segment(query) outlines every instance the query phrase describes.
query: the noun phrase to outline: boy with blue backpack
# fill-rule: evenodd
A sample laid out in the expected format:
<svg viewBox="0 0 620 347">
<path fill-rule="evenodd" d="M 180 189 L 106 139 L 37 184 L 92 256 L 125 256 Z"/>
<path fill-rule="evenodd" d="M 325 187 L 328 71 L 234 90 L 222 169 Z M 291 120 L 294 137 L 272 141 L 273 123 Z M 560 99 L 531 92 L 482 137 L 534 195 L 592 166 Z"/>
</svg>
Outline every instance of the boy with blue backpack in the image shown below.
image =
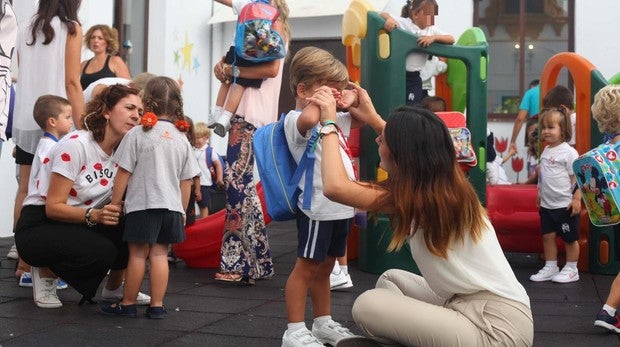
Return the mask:
<svg viewBox="0 0 620 347">
<path fill-rule="evenodd" d="M 333 320 L 330 314 L 330 275 L 336 258 L 345 254 L 346 242 L 354 212 L 352 207 L 333 202 L 323 195 L 321 172 L 321 140 L 324 135 L 336 133 L 341 141 L 341 155 L 350 179 L 355 179 L 353 163 L 347 151 L 346 138 L 351 128 L 364 125 L 350 113 L 338 113 L 337 121 L 320 125 L 320 115 L 323 108 L 351 108 L 351 113 L 357 102 L 356 91 L 344 90 L 348 85 L 348 74 L 345 66 L 327 51 L 314 47 L 305 47 L 297 52 L 290 64 L 290 85 L 296 101 L 296 107 L 286 115 L 283 121 L 288 148 L 297 164 L 308 154 L 314 159 L 314 165 L 303 174 L 314 176 L 308 185 L 303 177 L 298 184 L 300 192 L 297 203 L 298 210 L 296 216 L 298 235 L 297 260 L 286 284 L 285 293 L 288 322 L 287 329 L 283 335 L 282 346 L 322 346 L 326 344 L 335 345 L 340 340 L 353 335 L 349 330 Z M 306 298 L 309 291 L 312 300 L 314 319 L 311 331 L 307 329 L 304 318 Z"/>
<path fill-rule="evenodd" d="M 212 199 L 211 192 L 215 188 L 223 188 L 224 184 L 223 179 L 223 174 L 224 166 L 222 158 L 213 149 L 209 144 L 211 132 L 206 123 L 202 122 L 198 122 L 195 126 L 194 131 L 195 134 L 194 153 L 201 170 L 200 179 L 200 186 L 194 188 L 196 197 L 197 204 L 200 210 L 200 214 L 199 218 L 207 217 L 211 213 L 216 211 L 210 211 L 209 207 Z"/>
</svg>

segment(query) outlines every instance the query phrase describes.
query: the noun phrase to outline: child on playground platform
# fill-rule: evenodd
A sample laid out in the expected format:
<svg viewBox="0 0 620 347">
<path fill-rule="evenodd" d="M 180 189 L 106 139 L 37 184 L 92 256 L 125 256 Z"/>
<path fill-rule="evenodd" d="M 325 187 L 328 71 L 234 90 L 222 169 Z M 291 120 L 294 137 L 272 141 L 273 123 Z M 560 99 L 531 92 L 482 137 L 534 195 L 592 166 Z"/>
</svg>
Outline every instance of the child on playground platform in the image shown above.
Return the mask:
<svg viewBox="0 0 620 347">
<path fill-rule="evenodd" d="M 182 242 L 185 238 L 184 228 L 185 212 L 189 199 L 193 177 L 199 176 L 200 170 L 194 157 L 192 148 L 184 133 L 190 126 L 184 118 L 181 91 L 177 82 L 167 77 L 160 76 L 149 80 L 143 92 L 143 103 L 147 112 L 142 118 L 142 126 L 137 126 L 130 130 L 123 139 L 114 155 L 113 161 L 119 166 L 115 179 L 111 204 L 120 205 L 126 190 L 126 197 L 123 206 L 126 214 L 123 240 L 128 242 L 129 257 L 122 300 L 116 303 L 102 306 L 101 310 L 107 314 L 133 317 L 137 316 L 136 299 L 144 277 L 147 257 L 150 264 L 151 303 L 146 312 L 147 317 L 155 319 L 163 319 L 166 313 L 163 302 L 168 282 L 169 270 L 167 257 L 169 244 Z"/>
<path fill-rule="evenodd" d="M 43 136 L 39 141 L 35 153 L 31 171 L 29 176 L 28 193 L 23 203 L 25 205 L 45 205 L 45 198 L 49 184 L 51 173 L 51 164 L 49 156 L 52 149 L 62 137 L 70 132 L 73 127 L 72 108 L 70 102 L 66 99 L 62 97 L 48 94 L 40 96 L 35 102 L 33 110 L 33 116 L 37 124 L 44 131 Z M 32 287 L 33 285 L 31 274 L 28 270 L 21 274 L 19 281 L 19 285 L 23 287 Z M 59 278 L 57 280 L 57 289 L 63 289 L 67 288 L 67 284 Z M 19 259 L 20 264 L 20 268 L 30 270 L 29 266 Z"/>
<path fill-rule="evenodd" d="M 285 116 L 284 125 L 288 146 L 295 160 L 299 162 L 307 147 L 307 143 L 315 132 L 319 134 L 314 147 L 315 158 L 312 191 L 305 190 L 303 178 L 298 186 L 302 190 L 298 204 L 300 209 L 297 215 L 298 242 L 296 262 L 286 284 L 285 293 L 288 322 L 287 328 L 282 339 L 282 346 L 321 346 L 325 343 L 335 345 L 340 339 L 353 336 L 349 330 L 333 320 L 330 314 L 330 275 L 336 258 L 345 255 L 347 237 L 355 211 L 352 207 L 330 201 L 323 195 L 321 173 L 321 138 L 327 134 L 336 133 L 341 142 L 340 155 L 350 179 L 355 179 L 352 160 L 347 153 L 344 138 L 352 127 L 359 127 L 363 123 L 356 120 L 354 113 L 338 113 L 337 121 L 324 124 L 319 123 L 321 112 L 328 110 L 336 111 L 336 107 L 352 110 L 357 102 L 357 91 L 343 90 L 348 84 L 348 74 L 345 66 L 327 51 L 314 47 L 303 47 L 293 58 L 290 65 L 290 86 L 296 101 L 296 107 Z M 306 300 L 309 291 L 313 307 L 314 319 L 311 331 L 307 329 L 304 319 Z M 303 199 L 306 194 L 311 194 L 311 208 L 307 210 L 301 208 Z"/>
<path fill-rule="evenodd" d="M 262 63 L 247 60 L 239 56 L 235 51 L 235 46 L 233 43 L 230 47 L 224 58 L 226 64 L 224 68 L 228 70 L 227 76 L 233 76 L 232 80 L 228 80 L 221 84 L 217 95 L 216 102 L 213 112 L 209 117 L 209 122 L 208 126 L 213 129 L 214 133 L 223 138 L 230 127 L 230 120 L 235 113 L 241 101 L 245 88 L 260 88 L 264 79 L 252 79 L 239 77 L 240 73 L 238 67 L 250 67 L 259 65 Z M 252 2 L 252 0 L 214 0 L 218 2 L 231 7 L 236 14 L 240 14 L 244 6 Z M 273 0 L 269 2 L 278 7 L 277 2 L 285 0 Z M 278 28 L 279 20 L 276 20 L 275 27 Z"/>
<path fill-rule="evenodd" d="M 537 282 L 550 280 L 559 283 L 567 283 L 580 280 L 577 265 L 579 254 L 578 233 L 581 205 L 581 191 L 572 189 L 576 181 L 572 166 L 574 161 L 578 156 L 577 151 L 567 143 L 571 138 L 571 131 L 570 118 L 563 108 L 553 108 L 551 109 L 543 109 L 540 114 L 540 134 L 543 140 L 548 144 L 541 154 L 538 189 L 538 199 L 545 262 L 545 266 L 535 274 L 530 276 L 530 280 Z M 557 251 L 556 239 L 557 235 L 563 239 L 566 252 L 566 263 L 560 272 L 557 263 Z"/>
<path fill-rule="evenodd" d="M 223 168 L 218 154 L 211 148 L 209 143 L 211 132 L 206 123 L 202 122 L 197 122 L 195 128 L 195 133 L 194 154 L 198 162 L 201 172 L 199 186 L 194 188 L 196 196 L 196 200 L 200 210 L 200 218 L 208 217 L 209 213 L 210 196 L 209 189 L 215 186 L 220 188 L 224 187 L 223 176 Z M 207 161 L 210 161 L 215 171 L 215 177 L 212 173 Z M 210 154 L 210 160 L 206 157 Z"/>
<path fill-rule="evenodd" d="M 396 19 L 386 12 L 381 12 L 380 16 L 386 20 L 384 28 L 390 32 L 398 28 L 409 32 L 418 36 L 417 42 L 420 47 L 426 47 L 435 42 L 446 44 L 454 44 L 455 40 L 453 36 L 439 30 L 434 24 L 434 17 L 438 12 L 438 6 L 436 0 L 407 0 L 406 5 L 402 7 L 401 17 Z M 420 104 L 422 99 L 428 95 L 423 88 L 420 72 L 426 64 L 428 59 L 428 54 L 414 52 L 409 54 L 406 59 L 406 103 L 411 105 Z"/>
</svg>

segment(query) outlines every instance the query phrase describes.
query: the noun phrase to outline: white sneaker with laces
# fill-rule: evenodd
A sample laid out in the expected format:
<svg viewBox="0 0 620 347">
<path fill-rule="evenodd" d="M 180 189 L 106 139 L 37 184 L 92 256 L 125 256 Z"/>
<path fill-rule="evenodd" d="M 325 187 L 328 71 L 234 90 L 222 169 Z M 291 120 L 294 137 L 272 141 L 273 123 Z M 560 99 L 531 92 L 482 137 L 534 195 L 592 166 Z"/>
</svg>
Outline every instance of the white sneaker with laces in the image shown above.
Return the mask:
<svg viewBox="0 0 620 347">
<path fill-rule="evenodd" d="M 7 254 L 7 259 L 11 259 L 16 260 L 18 259 L 18 251 L 17 251 L 15 243 L 11 246 L 11 247 L 8 253 Z"/>
<path fill-rule="evenodd" d="M 31 267 L 31 271 L 33 286 L 33 295 L 35 303 L 38 307 L 45 308 L 57 308 L 62 307 L 62 303 L 59 299 L 56 292 L 56 280 L 52 278 L 41 278 L 39 273 L 39 269 L 35 266 Z"/>
<path fill-rule="evenodd" d="M 553 282 L 560 283 L 567 283 L 574 282 L 579 280 L 579 274 L 577 269 L 572 267 L 564 266 L 561 271 L 557 274 L 551 279 Z"/>
<path fill-rule="evenodd" d="M 342 326 L 341 324 L 330 319 L 330 320 L 318 327 L 314 323 L 312 329 L 312 333 L 321 343 L 325 344 L 329 344 L 335 346 L 338 341 L 344 338 L 355 336 L 350 330 Z"/>
<path fill-rule="evenodd" d="M 345 285 L 347 282 L 347 277 L 341 269 L 338 273 L 331 272 L 330 277 L 330 288 L 333 289 L 340 286 Z M 349 278 L 350 280 L 350 275 Z"/>
<path fill-rule="evenodd" d="M 121 300 L 123 297 L 124 282 L 117 289 L 113 290 L 108 289 L 104 286 L 102 290 L 102 300 L 113 301 Z M 151 300 L 150 296 L 139 291 L 136 301 L 136 305 L 149 305 Z"/>
<path fill-rule="evenodd" d="M 556 266 L 545 266 L 535 274 L 530 276 L 530 280 L 536 282 L 548 281 L 552 279 L 555 275 L 559 273 L 559 268 Z"/>
<path fill-rule="evenodd" d="M 352 279 L 351 278 L 350 274 L 345 274 L 342 270 L 337 274 L 331 273 L 330 276 L 330 289 L 333 290 L 338 290 L 345 289 L 353 287 Z M 339 283 L 341 284 L 336 284 Z"/>
<path fill-rule="evenodd" d="M 315 337 L 311 331 L 304 327 L 291 333 L 287 330 L 284 334 L 282 340 L 282 347 L 324 347 L 323 343 L 322 343 Z"/>
</svg>

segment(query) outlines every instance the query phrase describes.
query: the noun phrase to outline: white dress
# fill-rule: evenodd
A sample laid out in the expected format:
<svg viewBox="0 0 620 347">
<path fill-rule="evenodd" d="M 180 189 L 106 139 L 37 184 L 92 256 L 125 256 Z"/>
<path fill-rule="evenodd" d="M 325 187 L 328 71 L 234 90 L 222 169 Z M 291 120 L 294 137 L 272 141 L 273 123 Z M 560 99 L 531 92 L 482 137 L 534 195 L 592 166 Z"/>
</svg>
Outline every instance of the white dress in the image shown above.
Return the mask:
<svg viewBox="0 0 620 347">
<path fill-rule="evenodd" d="M 16 92 L 16 99 L 13 124 L 13 142 L 23 150 L 33 155 L 43 132 L 34 120 L 32 112 L 34 104 L 38 97 L 45 94 L 52 94 L 66 98 L 65 75 L 65 56 L 67 33 L 67 27 L 55 16 L 50 23 L 56 33 L 53 39 L 48 45 L 43 45 L 44 38 L 42 33 L 38 33 L 37 40 L 33 46 L 26 45 L 32 41 L 30 24 L 19 27 L 17 43 L 17 51 L 19 74 Z"/>
</svg>

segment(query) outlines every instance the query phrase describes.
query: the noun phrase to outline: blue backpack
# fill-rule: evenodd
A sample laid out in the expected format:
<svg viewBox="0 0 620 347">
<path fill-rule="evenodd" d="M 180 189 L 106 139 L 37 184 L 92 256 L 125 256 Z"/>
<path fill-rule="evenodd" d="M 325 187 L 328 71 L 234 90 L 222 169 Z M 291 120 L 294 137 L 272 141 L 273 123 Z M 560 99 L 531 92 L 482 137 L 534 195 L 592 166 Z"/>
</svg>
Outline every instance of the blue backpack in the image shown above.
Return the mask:
<svg viewBox="0 0 620 347">
<path fill-rule="evenodd" d="M 298 210 L 297 203 L 301 190 L 297 187 L 301 177 L 305 172 L 304 190 L 308 193 L 304 197 L 302 208 L 306 210 L 311 208 L 312 189 L 315 157 L 314 149 L 319 134 L 315 128 L 309 140 L 304 153 L 298 166 L 289 150 L 284 129 L 285 114 L 283 114 L 278 122 L 271 123 L 257 129 L 253 138 L 253 146 L 257 166 L 265 196 L 267 212 L 272 220 L 281 221 L 295 219 Z"/>
</svg>

